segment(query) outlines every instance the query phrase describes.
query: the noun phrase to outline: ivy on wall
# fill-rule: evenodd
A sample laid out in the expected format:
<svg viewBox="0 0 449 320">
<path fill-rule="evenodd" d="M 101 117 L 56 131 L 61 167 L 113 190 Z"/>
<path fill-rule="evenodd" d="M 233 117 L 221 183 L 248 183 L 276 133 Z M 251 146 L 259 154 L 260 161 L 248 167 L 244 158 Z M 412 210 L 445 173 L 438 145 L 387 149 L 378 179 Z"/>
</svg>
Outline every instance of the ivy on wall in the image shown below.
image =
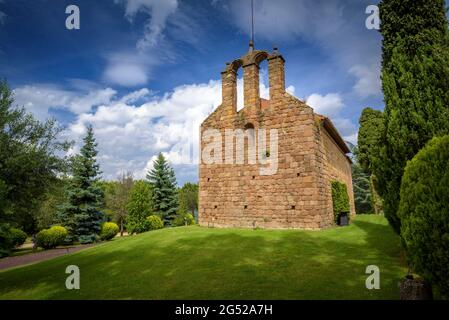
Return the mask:
<svg viewBox="0 0 449 320">
<path fill-rule="evenodd" d="M 342 214 L 348 214 L 349 218 L 350 207 L 349 202 L 349 198 L 346 184 L 338 181 L 332 181 L 331 184 L 332 191 L 333 209 L 335 222 L 338 223 L 339 219 Z"/>
</svg>

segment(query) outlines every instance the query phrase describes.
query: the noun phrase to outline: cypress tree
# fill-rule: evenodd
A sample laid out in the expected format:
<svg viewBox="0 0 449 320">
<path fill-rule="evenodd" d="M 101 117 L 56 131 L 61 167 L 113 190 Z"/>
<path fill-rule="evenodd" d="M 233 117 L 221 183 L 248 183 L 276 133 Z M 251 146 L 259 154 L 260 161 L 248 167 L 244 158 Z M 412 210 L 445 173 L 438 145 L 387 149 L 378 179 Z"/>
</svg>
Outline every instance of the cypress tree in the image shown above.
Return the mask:
<svg viewBox="0 0 449 320">
<path fill-rule="evenodd" d="M 367 178 L 368 178 L 371 207 L 376 215 L 382 212 L 382 201 L 377 191 L 378 189 L 376 176 L 374 175 L 373 170 L 374 163 L 379 160 L 379 154 L 381 146 L 381 136 L 384 130 L 384 119 L 382 111 L 371 109 L 373 108 L 365 108 L 362 112 L 359 122 L 358 141 L 358 146 L 356 154 L 357 161 L 363 173 L 358 172 L 353 170 L 353 175 L 358 174 Z M 356 198 L 356 208 L 357 206 L 357 188 L 354 184 L 354 191 Z M 366 180 L 362 178 L 363 184 L 364 185 Z"/>
<path fill-rule="evenodd" d="M 81 243 L 91 243 L 95 241 L 101 229 L 101 225 L 105 220 L 104 214 L 100 209 L 104 203 L 104 194 L 98 182 L 100 174 L 99 166 L 96 161 L 97 151 L 96 149 L 97 145 L 94 138 L 92 126 L 87 127 L 87 136 L 83 139 L 84 144 L 79 155 L 75 156 L 72 162 L 72 172 L 73 176 L 67 190 L 67 203 L 60 208 L 60 219 L 62 223 L 69 231 L 69 238 L 72 242 L 77 240 Z"/>
<path fill-rule="evenodd" d="M 169 165 L 164 156 L 160 153 L 154 163 L 153 168 L 147 175 L 147 179 L 152 187 L 153 192 L 152 196 L 153 204 L 153 208 L 156 214 L 160 216 L 164 222 L 164 224 L 169 226 L 173 225 L 173 221 L 176 217 L 178 206 L 178 195 L 176 177 L 173 168 Z"/>
<path fill-rule="evenodd" d="M 374 173 L 377 178 L 379 191 L 383 199 L 384 211 L 387 218 L 397 233 L 399 233 L 401 224 L 397 214 L 400 197 L 400 185 L 406 163 L 435 135 L 442 135 L 449 132 L 449 33 L 444 0 L 383 0 L 380 5 L 381 31 L 383 37 L 382 68 L 382 84 L 385 103 L 384 122 L 385 128 L 381 138 L 380 156 L 373 165 Z"/>
</svg>

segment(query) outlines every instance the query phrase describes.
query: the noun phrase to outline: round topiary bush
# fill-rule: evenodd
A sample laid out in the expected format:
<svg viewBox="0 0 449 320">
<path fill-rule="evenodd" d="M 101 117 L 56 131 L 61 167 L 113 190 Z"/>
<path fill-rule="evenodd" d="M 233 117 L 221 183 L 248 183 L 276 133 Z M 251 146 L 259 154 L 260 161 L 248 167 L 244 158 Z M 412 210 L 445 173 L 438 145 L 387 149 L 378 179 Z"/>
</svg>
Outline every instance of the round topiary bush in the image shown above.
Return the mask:
<svg viewBox="0 0 449 320">
<path fill-rule="evenodd" d="M 407 163 L 403 177 L 400 193 L 400 203 L 398 215 L 401 222 L 401 234 L 405 244 L 408 258 L 410 265 L 427 280 L 437 287 L 442 296 L 449 297 L 449 161 L 449 136 L 433 139 Z"/>
<path fill-rule="evenodd" d="M 103 223 L 100 235 L 101 240 L 110 240 L 114 238 L 118 233 L 119 232 L 119 228 L 117 224 L 112 222 L 106 222 L 104 223 Z"/>
<path fill-rule="evenodd" d="M 162 229 L 164 226 L 164 224 L 160 217 L 155 215 L 151 215 L 146 218 L 146 230 L 149 231 L 153 230 Z"/>
<path fill-rule="evenodd" d="M 64 241 L 68 235 L 68 233 L 67 229 L 61 226 L 54 226 L 50 228 L 40 231 L 36 236 L 37 245 L 45 249 L 49 249 L 54 248 L 64 243 Z"/>
<path fill-rule="evenodd" d="M 27 235 L 24 231 L 21 230 L 16 228 L 10 228 L 9 232 L 11 233 L 11 238 L 14 246 L 16 247 L 20 246 L 26 241 Z"/>
<path fill-rule="evenodd" d="M 195 220 L 191 213 L 181 213 L 176 217 L 174 221 L 174 225 L 177 226 L 193 225 L 195 224 Z"/>
</svg>

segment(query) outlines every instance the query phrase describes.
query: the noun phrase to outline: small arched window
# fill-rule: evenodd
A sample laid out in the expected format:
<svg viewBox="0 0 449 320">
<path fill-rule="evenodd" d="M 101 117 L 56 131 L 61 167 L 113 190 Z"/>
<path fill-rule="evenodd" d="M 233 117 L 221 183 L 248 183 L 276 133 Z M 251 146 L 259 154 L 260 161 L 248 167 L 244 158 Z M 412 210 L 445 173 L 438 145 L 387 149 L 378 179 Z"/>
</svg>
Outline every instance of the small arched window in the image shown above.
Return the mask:
<svg viewBox="0 0 449 320">
<path fill-rule="evenodd" d="M 246 123 L 244 127 L 245 130 L 254 129 L 254 125 L 251 123 Z"/>
</svg>

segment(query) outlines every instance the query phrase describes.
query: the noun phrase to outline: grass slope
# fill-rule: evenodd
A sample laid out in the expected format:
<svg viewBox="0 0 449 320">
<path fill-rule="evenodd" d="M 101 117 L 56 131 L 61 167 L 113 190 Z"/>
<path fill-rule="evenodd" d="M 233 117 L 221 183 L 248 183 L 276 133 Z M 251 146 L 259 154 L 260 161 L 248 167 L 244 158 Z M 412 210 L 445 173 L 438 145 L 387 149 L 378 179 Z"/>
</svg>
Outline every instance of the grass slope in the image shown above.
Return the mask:
<svg viewBox="0 0 449 320">
<path fill-rule="evenodd" d="M 0 272 L 0 299 L 398 299 L 398 279 L 407 271 L 401 260 L 400 241 L 382 216 L 360 216 L 352 220 L 351 226 L 322 231 L 211 229 L 196 226 L 167 229 L 147 233 L 132 237 L 119 239 L 79 252 L 21 268 Z M 381 273 L 381 290 L 367 290 L 365 286 L 365 267 L 372 264 L 379 266 Z M 67 290 L 65 286 L 65 267 L 73 264 L 79 266 L 81 275 L 81 290 Z"/>
</svg>

